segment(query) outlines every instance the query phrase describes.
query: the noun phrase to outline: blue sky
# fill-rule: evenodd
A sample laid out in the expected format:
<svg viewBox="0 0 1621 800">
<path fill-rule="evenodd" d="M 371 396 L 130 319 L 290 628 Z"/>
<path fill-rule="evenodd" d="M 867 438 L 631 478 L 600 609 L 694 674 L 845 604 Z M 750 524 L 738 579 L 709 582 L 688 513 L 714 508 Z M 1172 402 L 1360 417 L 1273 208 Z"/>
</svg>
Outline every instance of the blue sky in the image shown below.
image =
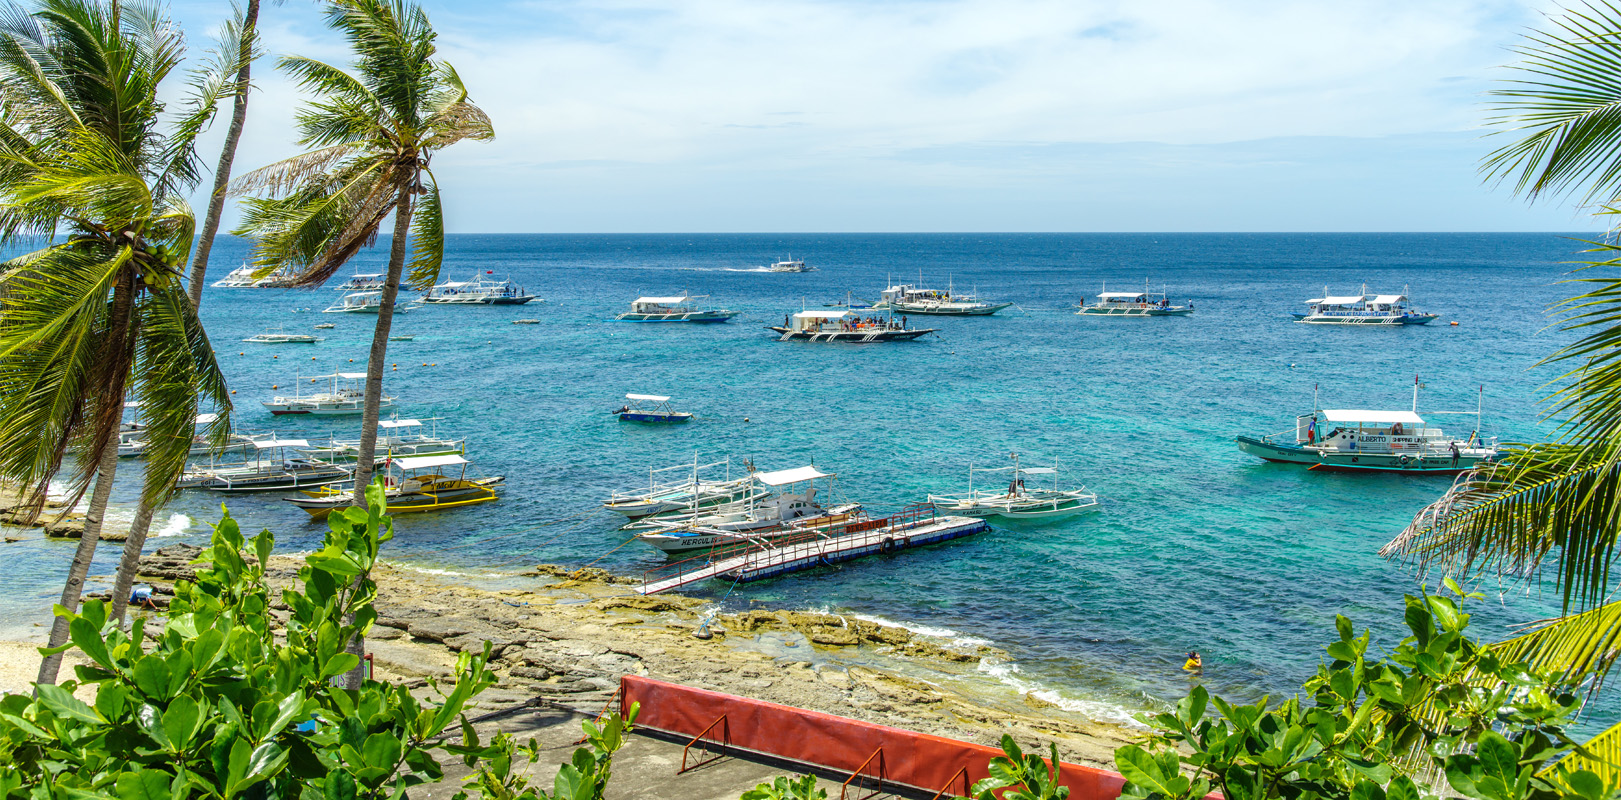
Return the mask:
<svg viewBox="0 0 1621 800">
<path fill-rule="evenodd" d="M 496 142 L 460 144 L 434 161 L 447 197 L 447 223 L 456 232 L 911 231 L 1564 231 L 1595 228 L 1583 210 L 1553 200 L 1531 205 L 1483 182 L 1475 166 L 1499 137 L 1484 137 L 1485 92 L 1504 75 L 1516 38 L 1557 6 L 1501 0 L 1314 2 L 1019 0 L 776 2 L 769 0 L 628 0 L 624 2 L 434 2 L 425 3 L 440 34 L 440 48 L 496 123 Z M 239 171 L 297 152 L 290 130 L 299 95 L 266 60 L 259 63 L 247 134 L 237 160 Z M 343 42 L 324 28 L 316 4 L 295 0 L 262 11 L 266 49 L 344 62 Z M 223 3 L 186 0 L 171 7 L 199 52 L 219 20 Z"/>
</svg>

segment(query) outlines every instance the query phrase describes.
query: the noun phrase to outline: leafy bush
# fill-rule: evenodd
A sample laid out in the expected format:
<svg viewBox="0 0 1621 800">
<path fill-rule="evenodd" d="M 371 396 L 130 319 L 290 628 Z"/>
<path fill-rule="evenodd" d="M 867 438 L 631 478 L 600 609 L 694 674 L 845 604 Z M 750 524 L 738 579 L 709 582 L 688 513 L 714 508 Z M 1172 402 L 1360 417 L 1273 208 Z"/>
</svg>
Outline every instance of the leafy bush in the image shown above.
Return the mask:
<svg viewBox="0 0 1621 800">
<path fill-rule="evenodd" d="M 1142 718 L 1154 731 L 1148 747 L 1128 746 L 1115 751 L 1117 769 L 1128 779 L 1123 796 L 1133 800 L 1193 800 L 1215 789 L 1230 800 L 1274 798 L 1347 798 L 1351 800 L 1416 800 L 1439 793 L 1425 784 L 1444 775 L 1448 794 L 1483 800 L 1521 800 L 1567 796 L 1594 799 L 1618 796 L 1617 789 L 1589 771 L 1545 765 L 1577 748 L 1563 730 L 1580 706 L 1577 697 L 1561 686 L 1557 675 L 1506 661 L 1465 633 L 1470 619 L 1450 596 L 1407 597 L 1405 621 L 1411 633 L 1384 659 L 1369 658 L 1370 632 L 1356 636 L 1350 619 L 1337 617 L 1339 640 L 1326 647 L 1329 659 L 1303 687 L 1311 703 L 1293 698 L 1271 709 L 1266 698 L 1252 705 L 1232 704 L 1197 687 L 1170 712 Z M 1447 588 L 1460 599 L 1467 596 L 1449 579 Z"/>
<path fill-rule="evenodd" d="M 291 615 L 281 630 L 273 632 L 265 570 L 275 540 L 267 530 L 251 541 L 256 562 L 243 556 L 247 542 L 228 512 L 215 528 L 195 582 L 179 582 L 163 629 L 149 634 L 144 619 L 136 619 L 128 634 L 109 621 L 102 603 L 92 600 L 78 615 L 58 606 L 55 613 L 68 618 L 71 641 L 91 662 L 76 668 L 77 680 L 60 686 L 39 685 L 36 696 L 8 695 L 0 700 L 0 798 L 201 798 L 322 797 L 341 800 L 395 796 L 408 787 L 441 777 L 441 767 L 429 750 L 475 696 L 495 681 L 484 654 L 459 656 L 453 684 L 433 703 L 421 703 L 403 687 L 367 680 L 357 692 L 337 688 L 332 680 L 359 665 L 344 646 L 374 622 L 376 586 L 369 578 L 381 545 L 392 537 L 392 524 L 378 510 L 384 507 L 380 484 L 367 491 L 371 510 L 351 508 L 333 512 L 322 549 L 307 556 L 296 586 L 280 594 Z M 91 704 L 75 698 L 76 688 L 94 687 Z"/>
<path fill-rule="evenodd" d="M 514 769 L 514 755 L 524 755 L 531 764 L 538 762 L 539 748 L 534 738 L 522 747 L 515 746 L 511 737 L 503 732 L 497 734 L 490 745 L 484 746 L 473 727 L 464 720 L 462 725 L 463 741 L 460 746 L 446 746 L 447 750 L 461 755 L 474 772 L 466 782 L 466 787 L 477 791 L 481 796 L 498 800 L 601 800 L 611 776 L 612 757 L 625 744 L 625 738 L 640 710 L 640 703 L 633 703 L 625 718 L 614 712 L 600 723 L 590 720 L 583 721 L 582 725 L 589 748 L 581 747 L 574 751 L 571 762 L 561 765 L 554 779 L 554 789 L 550 794 L 530 786 L 527 771 Z M 465 791 L 455 797 L 466 798 Z"/>
</svg>

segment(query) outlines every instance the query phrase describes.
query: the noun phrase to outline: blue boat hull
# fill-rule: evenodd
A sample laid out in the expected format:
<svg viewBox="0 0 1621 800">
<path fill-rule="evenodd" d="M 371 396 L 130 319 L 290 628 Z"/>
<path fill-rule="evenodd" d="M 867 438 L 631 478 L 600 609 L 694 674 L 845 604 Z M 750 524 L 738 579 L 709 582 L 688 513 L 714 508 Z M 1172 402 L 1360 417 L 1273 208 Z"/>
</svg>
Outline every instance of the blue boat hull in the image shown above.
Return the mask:
<svg viewBox="0 0 1621 800">
<path fill-rule="evenodd" d="M 678 412 L 667 414 L 662 413 L 633 411 L 631 412 L 623 412 L 618 415 L 621 421 L 632 422 L 661 423 L 684 423 L 690 421 L 694 416 L 689 412 Z"/>
</svg>

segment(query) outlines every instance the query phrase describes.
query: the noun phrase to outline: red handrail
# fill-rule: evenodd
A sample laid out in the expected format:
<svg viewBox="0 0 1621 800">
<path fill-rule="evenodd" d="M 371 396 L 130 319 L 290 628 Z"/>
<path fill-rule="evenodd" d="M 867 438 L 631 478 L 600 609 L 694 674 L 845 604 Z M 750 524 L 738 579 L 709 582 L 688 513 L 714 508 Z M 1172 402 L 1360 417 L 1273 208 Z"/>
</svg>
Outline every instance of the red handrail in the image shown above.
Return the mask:
<svg viewBox="0 0 1621 800">
<path fill-rule="evenodd" d="M 682 765 L 677 774 L 682 774 L 690 769 L 694 769 L 724 757 L 724 749 L 730 742 L 729 722 L 726 715 L 722 714 L 702 730 L 683 748 Z M 722 737 L 719 743 L 720 747 L 715 750 L 713 755 L 689 766 L 687 760 L 689 750 L 700 742 L 716 725 L 722 725 Z"/>
<path fill-rule="evenodd" d="M 951 787 L 952 783 L 956 781 L 959 775 L 962 779 L 963 791 L 957 796 L 964 797 L 968 797 L 971 788 L 969 782 L 966 770 L 966 766 L 960 768 L 952 777 L 947 780 L 940 790 L 935 793 L 931 800 L 939 800 Z"/>
<path fill-rule="evenodd" d="M 877 787 L 869 794 L 856 800 L 867 800 L 881 792 L 885 773 L 885 764 L 882 755 L 883 750 L 880 745 L 841 785 L 840 800 L 846 800 L 846 793 L 850 783 L 862 775 L 863 770 L 876 758 L 878 759 L 877 779 L 878 779 Z"/>
</svg>

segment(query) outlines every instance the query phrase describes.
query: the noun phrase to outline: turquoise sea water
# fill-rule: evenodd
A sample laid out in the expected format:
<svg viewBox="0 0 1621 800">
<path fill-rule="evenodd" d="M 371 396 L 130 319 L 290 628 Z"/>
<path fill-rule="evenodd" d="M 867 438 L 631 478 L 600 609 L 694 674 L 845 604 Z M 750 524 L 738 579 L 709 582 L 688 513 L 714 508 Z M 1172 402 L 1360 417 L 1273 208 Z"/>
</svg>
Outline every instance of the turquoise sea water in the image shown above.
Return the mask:
<svg viewBox="0 0 1621 800">
<path fill-rule="evenodd" d="M 415 341 L 391 343 L 389 383 L 401 416 L 442 416 L 441 431 L 466 436 L 479 469 L 509 479 L 504 501 L 451 513 L 399 518 L 391 557 L 426 567 L 490 577 L 540 562 L 598 565 L 634 574 L 664 559 L 615 528 L 618 516 L 591 510 L 611 492 L 646 480 L 646 469 L 701 458 L 779 469 L 811 463 L 838 474 L 838 494 L 882 511 L 964 486 L 969 463 L 1000 466 L 1016 450 L 1028 465 L 1055 461 L 1102 496 L 1102 512 L 1059 522 L 996 523 L 992 534 L 755 584 L 693 587 L 727 604 L 851 611 L 990 642 L 1011 652 L 1022 685 L 1050 690 L 1078 709 L 1133 709 L 1181 696 L 1190 682 L 1177 668 L 1186 649 L 1205 652 L 1207 686 L 1243 698 L 1288 692 L 1314 670 L 1338 612 L 1396 641 L 1402 593 L 1417 588 L 1410 568 L 1380 560 L 1375 551 L 1449 484 L 1445 477 L 1323 474 L 1261 462 L 1236 450 L 1234 434 L 1280 432 L 1311 407 L 1316 384 L 1324 407 L 1408 408 L 1415 374 L 1424 383 L 1419 410 L 1471 410 L 1483 385 L 1487 433 L 1522 438 L 1538 435 L 1536 399 L 1554 372 L 1531 365 L 1567 340 L 1544 316 L 1582 245 L 1555 234 L 1321 235 L 829 235 L 461 235 L 448 240 L 447 280 L 486 270 L 514 277 L 548 302 L 507 308 L 426 307 L 395 320 Z M 319 313 L 339 292 L 208 289 L 203 314 L 237 397 L 241 432 L 355 436 L 358 421 L 273 418 L 258 404 L 300 375 L 363 367 L 373 317 Z M 845 296 L 876 297 L 888 274 L 914 281 L 920 268 L 928 284 L 976 287 L 984 297 L 1018 303 L 994 318 L 930 320 L 941 334 L 912 343 L 860 346 L 777 342 L 763 326 Z M 1443 314 L 1434 325 L 1383 331 L 1294 325 L 1287 314 L 1323 290 L 1353 293 L 1363 284 L 1380 293 L 1409 289 L 1419 307 Z M 2 549 L 10 582 L 0 616 L 13 630 L 45 619 L 73 545 L 30 541 Z M 1077 317 L 1072 306 L 1102 288 L 1138 288 L 1146 278 L 1198 306 L 1194 317 L 1135 320 Z M 612 320 L 636 296 L 686 290 L 745 313 L 725 326 L 640 325 Z M 232 512 L 250 526 L 270 526 L 285 550 L 311 548 L 323 528 L 272 495 L 230 498 Z M 1556 610 L 1556 596 L 1493 583 L 1476 612 L 1483 636 Z M 625 425 L 609 414 L 626 392 L 668 394 L 701 419 L 678 429 Z M 167 542 L 201 539 L 222 498 L 189 492 L 158 521 Z M 274 325 L 305 333 L 322 321 L 338 324 L 317 346 L 256 346 L 239 340 Z M 758 267 L 792 253 L 819 268 L 807 274 L 766 274 Z M 242 262 L 243 243 L 218 245 L 212 281 Z M 386 247 L 364 254 L 358 267 L 379 272 Z M 1437 417 L 1442 426 L 1468 430 L 1473 417 Z M 116 552 L 105 547 L 96 571 L 108 573 Z M 1597 708 L 1592 726 L 1615 716 Z"/>
</svg>

